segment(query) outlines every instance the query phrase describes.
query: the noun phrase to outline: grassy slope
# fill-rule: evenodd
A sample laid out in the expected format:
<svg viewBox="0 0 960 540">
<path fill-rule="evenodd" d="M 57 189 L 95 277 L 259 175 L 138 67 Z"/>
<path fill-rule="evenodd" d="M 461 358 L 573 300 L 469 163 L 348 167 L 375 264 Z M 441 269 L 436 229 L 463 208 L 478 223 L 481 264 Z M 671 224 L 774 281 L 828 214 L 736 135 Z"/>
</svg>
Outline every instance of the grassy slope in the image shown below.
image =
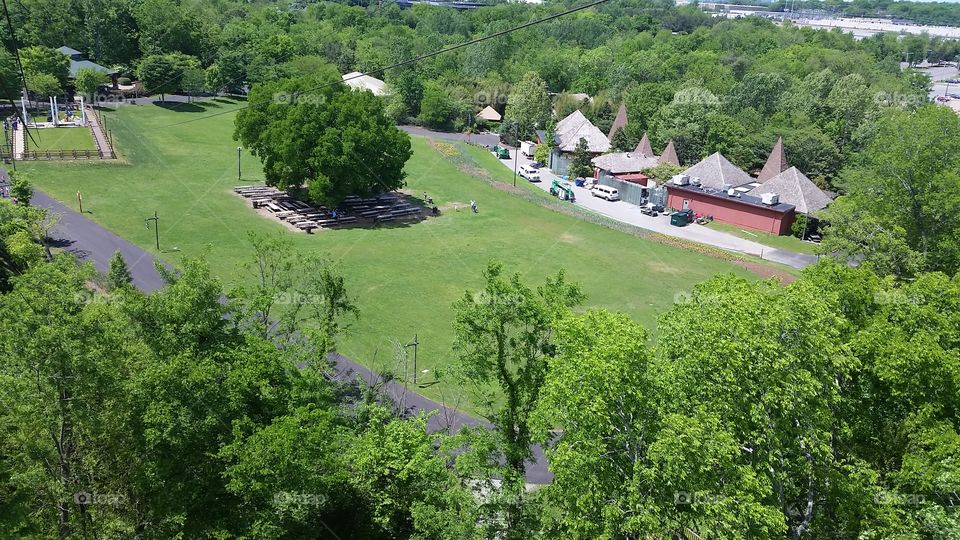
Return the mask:
<svg viewBox="0 0 960 540">
<path fill-rule="evenodd" d="M 229 284 L 241 278 L 238 269 L 248 256 L 246 231 L 286 233 L 297 249 L 324 251 L 340 262 L 362 315 L 340 346 L 341 352 L 369 366 L 383 367 L 392 362 L 394 341 L 407 342 L 416 333 L 420 338 L 419 367 L 433 369 L 451 363 L 452 304 L 468 288 L 477 288 L 485 262 L 497 258 L 535 284 L 563 267 L 571 279 L 583 283 L 589 305 L 624 311 L 652 329 L 656 315 L 669 307 L 676 294 L 721 271 L 747 275 L 745 270 L 713 258 L 637 238 L 536 206 L 465 174 L 424 139 L 413 138 L 414 157 L 407 165 L 409 191 L 418 195 L 427 191 L 444 210 L 443 215 L 414 225 L 389 228 L 322 231 L 314 236 L 289 232 L 276 222 L 255 215 L 246 201 L 230 193 L 236 179 L 236 142 L 231 140 L 233 114 L 175 126 L 170 124 L 203 116 L 203 112 L 174 112 L 155 106 L 125 106 L 115 113 L 107 113 L 119 148 L 128 164 L 76 163 L 23 163 L 40 189 L 71 205 L 79 189 L 91 218 L 153 252 L 153 233 L 144 228 L 143 217 L 159 211 L 162 257 L 176 264 L 182 256 L 207 254 L 214 272 Z M 242 184 L 263 178 L 258 161 L 244 154 Z M 480 214 L 461 209 L 472 199 L 479 201 Z M 206 110 L 216 113 L 233 106 L 224 101 Z M 427 389 L 426 394 L 437 397 L 444 384 Z M 452 202 L 460 202 L 460 212 L 452 210 Z"/>
</svg>

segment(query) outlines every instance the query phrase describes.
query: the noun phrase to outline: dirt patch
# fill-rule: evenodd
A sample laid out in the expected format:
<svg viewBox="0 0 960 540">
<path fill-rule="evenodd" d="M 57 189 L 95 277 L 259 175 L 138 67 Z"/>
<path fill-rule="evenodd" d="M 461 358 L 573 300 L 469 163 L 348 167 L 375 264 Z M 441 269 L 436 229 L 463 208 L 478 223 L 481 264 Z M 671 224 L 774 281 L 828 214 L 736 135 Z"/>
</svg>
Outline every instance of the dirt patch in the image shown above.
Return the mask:
<svg viewBox="0 0 960 540">
<path fill-rule="evenodd" d="M 785 285 L 794 282 L 797 278 L 793 275 L 775 268 L 757 263 L 747 262 L 738 262 L 737 265 L 765 279 L 775 276 L 780 278 L 781 284 Z"/>
<path fill-rule="evenodd" d="M 581 242 L 582 238 L 579 236 L 568 233 L 564 233 L 559 236 L 559 240 L 566 243 L 572 244 L 576 244 Z"/>
<path fill-rule="evenodd" d="M 677 274 L 682 272 L 682 269 L 676 267 L 669 264 L 665 262 L 659 261 L 649 261 L 646 265 L 650 271 L 655 272 L 670 274 Z"/>
<path fill-rule="evenodd" d="M 274 223 L 279 223 L 285 228 L 293 232 L 306 234 L 307 232 L 294 226 L 290 223 L 286 221 L 280 220 L 271 212 L 267 209 L 263 207 L 255 209 L 251 207 L 250 200 L 235 192 L 231 188 L 230 192 L 244 201 L 246 207 L 256 213 L 257 215 Z M 323 230 L 322 228 L 318 228 L 317 231 Z"/>
</svg>

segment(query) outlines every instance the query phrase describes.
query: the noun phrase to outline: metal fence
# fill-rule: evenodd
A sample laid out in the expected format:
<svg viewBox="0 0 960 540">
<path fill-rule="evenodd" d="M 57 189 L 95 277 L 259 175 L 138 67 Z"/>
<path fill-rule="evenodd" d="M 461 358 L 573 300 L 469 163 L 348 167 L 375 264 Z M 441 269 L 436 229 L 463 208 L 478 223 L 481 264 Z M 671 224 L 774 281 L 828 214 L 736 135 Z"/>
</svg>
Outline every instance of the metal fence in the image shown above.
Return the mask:
<svg viewBox="0 0 960 540">
<path fill-rule="evenodd" d="M 35 160 L 81 160 L 104 159 L 111 158 L 99 150 L 62 150 L 26 151 L 16 158 L 18 161 Z M 0 159 L 7 160 L 12 159 L 11 154 L 6 148 L 0 154 Z"/>
</svg>

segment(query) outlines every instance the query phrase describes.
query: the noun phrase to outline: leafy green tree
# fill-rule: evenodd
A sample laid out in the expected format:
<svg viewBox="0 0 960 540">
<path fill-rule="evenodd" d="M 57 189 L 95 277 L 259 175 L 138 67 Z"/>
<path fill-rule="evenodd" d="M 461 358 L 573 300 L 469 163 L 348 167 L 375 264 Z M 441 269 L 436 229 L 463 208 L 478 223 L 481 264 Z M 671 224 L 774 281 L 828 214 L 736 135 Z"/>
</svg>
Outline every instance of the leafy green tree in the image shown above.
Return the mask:
<svg viewBox="0 0 960 540">
<path fill-rule="evenodd" d="M 585 138 L 580 138 L 574 150 L 569 169 L 570 175 L 577 178 L 584 177 L 593 177 L 594 167 L 591 161 L 592 155 L 590 154 L 588 144 Z"/>
<path fill-rule="evenodd" d="M 249 99 L 249 106 L 239 111 L 235 124 L 235 138 L 261 158 L 267 182 L 282 189 L 297 188 L 306 183 L 311 198 L 333 207 L 349 195 L 367 196 L 397 189 L 403 186 L 405 174 L 402 168 L 411 155 L 409 136 L 397 129 L 384 115 L 382 100 L 368 92 L 356 92 L 331 83 L 339 79 L 339 75 L 331 68 L 323 74 L 314 77 L 279 81 L 253 87 Z"/>
<path fill-rule="evenodd" d="M 168 55 L 152 55 L 144 58 L 140 63 L 137 70 L 137 75 L 148 92 L 161 94 L 161 101 L 165 101 L 165 94 L 174 92 L 180 87 L 183 71 Z"/>
<path fill-rule="evenodd" d="M 100 85 L 107 81 L 107 77 L 102 73 L 92 68 L 80 68 L 77 72 L 74 78 L 74 85 L 77 90 L 88 99 L 92 99 Z"/>
<path fill-rule="evenodd" d="M 451 123 L 454 110 L 454 105 L 445 88 L 438 83 L 432 82 L 428 82 L 424 87 L 419 109 L 420 110 L 419 119 L 427 126 L 439 128 L 447 128 Z"/>
<path fill-rule="evenodd" d="M 534 161 L 545 164 L 549 161 L 549 157 L 550 149 L 546 144 L 538 144 L 534 151 Z"/>
<path fill-rule="evenodd" d="M 14 100 L 19 96 L 22 85 L 20 81 L 19 71 L 18 71 L 15 60 L 10 53 L 4 50 L 0 52 L 0 99 L 5 100 Z"/>
<path fill-rule="evenodd" d="M 960 154 L 960 119 L 943 108 L 928 106 L 914 111 L 888 110 L 880 121 L 878 133 L 869 148 L 861 155 L 860 164 L 844 173 L 843 178 L 848 190 L 846 203 L 834 205 L 826 215 L 828 224 L 822 249 L 838 251 L 847 257 L 860 257 L 879 273 L 907 277 L 920 270 L 939 270 L 953 275 L 960 267 L 960 243 L 956 240 L 960 227 Z"/>
<path fill-rule="evenodd" d="M 683 168 L 671 163 L 662 163 L 641 172 L 656 181 L 658 185 L 662 185 L 666 183 L 674 176 L 682 172 Z"/>
<path fill-rule="evenodd" d="M 481 394 L 484 414 L 494 426 L 497 436 L 485 458 L 495 463 L 498 456 L 503 455 L 503 501 L 499 518 L 503 521 L 502 531 L 510 538 L 526 538 L 523 525 L 525 465 L 532 457 L 532 436 L 529 417 L 537 403 L 548 367 L 548 358 L 553 354 L 552 325 L 568 309 L 582 301 L 583 296 L 578 286 L 569 284 L 562 272 L 534 291 L 523 284 L 519 274 L 507 276 L 501 263 L 490 262 L 484 272 L 485 287 L 477 293 L 467 293 L 454 306 L 455 349 L 459 358 L 459 369 L 464 382 L 476 388 Z"/>
<path fill-rule="evenodd" d="M 188 96 L 188 100 L 192 99 L 196 95 L 204 91 L 206 86 L 206 75 L 204 71 L 198 67 L 189 67 L 183 70 L 180 87 Z"/>
<path fill-rule="evenodd" d="M 519 129 L 519 138 L 523 140 L 531 139 L 536 129 L 544 126 L 551 114 L 551 105 L 545 81 L 536 73 L 531 71 L 525 74 L 512 89 L 505 113 L 506 117 L 516 122 Z"/>
<path fill-rule="evenodd" d="M 619 129 L 614 135 L 611 141 L 611 150 L 618 152 L 628 152 L 633 150 L 636 146 L 633 142 L 628 134 L 626 129 Z"/>
<path fill-rule="evenodd" d="M 109 261 L 109 268 L 107 278 L 108 288 L 111 290 L 119 289 L 132 283 L 132 277 L 128 268 L 125 260 L 118 249 Z"/>
<path fill-rule="evenodd" d="M 69 75 L 70 58 L 61 52 L 47 46 L 32 46 L 20 49 L 19 54 L 25 75 L 47 75 L 55 78 L 61 88 L 66 86 Z"/>
<path fill-rule="evenodd" d="M 28 89 L 34 98 L 41 101 L 47 100 L 51 97 L 61 95 L 63 91 L 63 87 L 54 76 L 44 73 L 28 74 L 26 80 Z"/>
<path fill-rule="evenodd" d="M 29 179 L 25 175 L 17 173 L 10 173 L 10 196 L 18 204 L 24 206 L 29 206 L 31 200 L 33 195 L 33 187 Z"/>
</svg>

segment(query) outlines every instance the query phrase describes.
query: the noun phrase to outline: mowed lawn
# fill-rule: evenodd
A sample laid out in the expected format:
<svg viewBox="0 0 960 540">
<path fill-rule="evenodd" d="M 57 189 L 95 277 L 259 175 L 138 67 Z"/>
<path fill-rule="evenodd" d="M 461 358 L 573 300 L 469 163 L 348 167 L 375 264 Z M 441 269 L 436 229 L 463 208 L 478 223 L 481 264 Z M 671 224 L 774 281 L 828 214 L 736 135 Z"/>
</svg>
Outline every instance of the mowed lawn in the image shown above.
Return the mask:
<svg viewBox="0 0 960 540">
<path fill-rule="evenodd" d="M 720 260 L 624 234 L 534 205 L 465 173 L 425 139 L 413 137 L 414 157 L 407 163 L 408 193 L 428 193 L 443 210 L 443 215 L 405 226 L 318 231 L 314 236 L 290 231 L 275 221 L 255 214 L 248 202 L 230 192 L 237 180 L 237 143 L 231 139 L 234 114 L 203 117 L 238 106 L 224 98 L 182 111 L 152 105 L 120 107 L 118 111 L 106 113 L 125 164 L 81 163 L 21 163 L 38 187 L 75 208 L 75 193 L 81 190 L 88 216 L 147 250 L 154 251 L 153 230 L 145 230 L 143 218 L 159 212 L 162 257 L 175 265 L 185 256 L 205 256 L 228 287 L 245 278 L 241 267 L 249 258 L 248 231 L 286 235 L 297 249 L 326 253 L 340 264 L 361 314 L 339 346 L 340 352 L 372 368 L 402 370 L 395 365 L 395 346 L 419 336 L 418 368 L 431 370 L 421 380 L 432 381 L 435 371 L 453 362 L 452 304 L 468 290 L 480 287 L 482 270 L 490 259 L 502 260 L 510 271 L 522 273 L 529 285 L 541 284 L 544 277 L 565 268 L 570 279 L 581 283 L 588 299 L 585 306 L 624 311 L 652 330 L 657 316 L 669 308 L 677 294 L 716 274 L 726 272 L 747 276 L 746 270 Z M 240 185 L 263 179 L 258 159 L 243 153 Z M 444 382 L 422 390 L 428 395 L 450 401 L 456 390 Z M 478 200 L 479 214 L 469 212 L 469 200 Z"/>
<path fill-rule="evenodd" d="M 96 145 L 90 127 L 60 127 L 31 130 L 32 139 L 28 136 L 25 140 L 28 150 L 44 151 L 75 150 L 96 150 Z"/>
</svg>

